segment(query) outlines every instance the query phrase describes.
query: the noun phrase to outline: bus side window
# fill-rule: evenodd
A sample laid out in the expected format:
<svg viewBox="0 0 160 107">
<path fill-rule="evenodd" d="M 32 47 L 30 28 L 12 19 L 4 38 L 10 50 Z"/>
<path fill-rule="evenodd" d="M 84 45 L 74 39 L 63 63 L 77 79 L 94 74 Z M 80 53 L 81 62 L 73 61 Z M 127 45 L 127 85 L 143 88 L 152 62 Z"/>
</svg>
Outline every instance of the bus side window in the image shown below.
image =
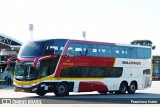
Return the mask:
<svg viewBox="0 0 160 107">
<path fill-rule="evenodd" d="M 67 57 L 68 55 L 69 57 L 74 55 L 74 51 L 73 47 L 69 47 L 66 53 Z"/>
<path fill-rule="evenodd" d="M 88 49 L 84 48 L 83 49 L 82 54 L 84 55 L 82 56 L 87 56 L 88 54 Z"/>
<path fill-rule="evenodd" d="M 144 48 L 145 58 L 151 58 L 151 49 L 150 48 L 146 48 L 145 50 Z"/>
<path fill-rule="evenodd" d="M 47 46 L 46 50 L 45 51 L 45 55 L 54 55 L 55 53 L 55 49 L 50 46 Z"/>
<path fill-rule="evenodd" d="M 137 48 L 137 55 L 139 59 L 144 59 L 145 57 L 144 49 L 142 48 Z"/>
<path fill-rule="evenodd" d="M 83 52 L 85 50 L 84 54 L 85 53 L 87 52 L 87 56 L 98 56 L 98 50 L 97 45 L 93 44 L 84 44 L 83 47 Z"/>
<path fill-rule="evenodd" d="M 49 73 L 49 68 L 47 67 L 42 67 L 40 76 L 43 77 L 47 76 L 51 73 Z"/>
<path fill-rule="evenodd" d="M 47 43 L 45 50 L 44 55 L 61 55 L 62 52 L 64 48 L 63 45 L 63 43 L 57 42 L 55 41 L 51 41 Z"/>
<path fill-rule="evenodd" d="M 80 43 L 70 43 L 70 44 L 67 50 L 66 55 L 69 54 L 69 55 L 78 56 L 82 56 L 82 44 Z"/>
<path fill-rule="evenodd" d="M 112 57 L 111 46 L 103 45 L 99 45 L 99 56 L 102 57 Z"/>
<path fill-rule="evenodd" d="M 132 59 L 137 58 L 137 49 L 134 47 L 125 47 L 125 57 L 128 58 L 134 58 Z"/>
<path fill-rule="evenodd" d="M 113 55 L 114 57 L 123 58 L 125 57 L 124 50 L 125 49 L 121 46 L 113 46 L 112 49 Z"/>
</svg>

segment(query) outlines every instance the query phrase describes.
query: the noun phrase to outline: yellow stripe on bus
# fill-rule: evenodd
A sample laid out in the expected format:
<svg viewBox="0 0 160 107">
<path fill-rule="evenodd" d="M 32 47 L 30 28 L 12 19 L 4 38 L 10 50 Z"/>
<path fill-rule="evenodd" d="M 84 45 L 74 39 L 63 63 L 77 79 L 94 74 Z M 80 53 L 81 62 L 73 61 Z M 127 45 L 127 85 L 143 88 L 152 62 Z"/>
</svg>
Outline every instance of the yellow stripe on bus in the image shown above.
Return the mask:
<svg viewBox="0 0 160 107">
<path fill-rule="evenodd" d="M 14 79 L 14 83 L 18 85 L 30 85 L 39 83 L 44 81 L 51 80 L 101 80 L 105 78 L 55 78 L 52 76 L 48 76 L 50 77 L 47 77 L 35 80 L 31 81 L 19 81 Z"/>
</svg>

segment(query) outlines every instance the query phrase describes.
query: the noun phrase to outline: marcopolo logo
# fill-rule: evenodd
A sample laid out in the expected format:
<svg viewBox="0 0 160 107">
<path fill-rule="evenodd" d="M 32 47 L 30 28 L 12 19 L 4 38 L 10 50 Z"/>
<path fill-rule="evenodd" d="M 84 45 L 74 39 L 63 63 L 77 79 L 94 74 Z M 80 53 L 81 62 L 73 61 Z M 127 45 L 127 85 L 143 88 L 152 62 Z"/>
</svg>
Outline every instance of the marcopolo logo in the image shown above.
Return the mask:
<svg viewBox="0 0 160 107">
<path fill-rule="evenodd" d="M 141 65 L 141 62 L 129 61 L 122 61 L 122 64 L 128 64 L 137 65 Z"/>
</svg>

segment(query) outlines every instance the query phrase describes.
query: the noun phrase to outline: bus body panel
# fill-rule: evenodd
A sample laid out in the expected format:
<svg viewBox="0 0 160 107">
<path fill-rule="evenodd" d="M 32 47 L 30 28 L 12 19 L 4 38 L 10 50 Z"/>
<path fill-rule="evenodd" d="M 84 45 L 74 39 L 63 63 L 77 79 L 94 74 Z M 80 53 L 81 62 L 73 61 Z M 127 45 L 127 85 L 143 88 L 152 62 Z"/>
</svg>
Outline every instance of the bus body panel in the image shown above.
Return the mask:
<svg viewBox="0 0 160 107">
<path fill-rule="evenodd" d="M 115 57 L 93 56 L 89 56 L 85 55 L 79 56 L 66 56 L 68 50 L 71 43 L 83 44 L 82 47 L 86 47 L 86 44 L 97 45 L 97 49 L 98 50 L 94 49 L 93 52 L 103 52 L 102 49 L 98 49 L 100 46 L 103 47 L 102 45 L 105 45 L 113 48 L 110 49 L 114 49 L 114 47 L 118 46 L 122 47 L 123 45 L 117 45 L 113 43 L 106 43 L 86 41 L 72 40 L 68 40 L 65 45 L 61 55 L 59 56 L 58 60 L 57 65 L 51 64 L 53 63 L 48 63 L 52 66 L 56 66 L 55 69 L 52 74 L 46 76 L 35 80 L 26 81 L 22 81 L 15 78 L 14 80 L 14 84 L 16 88 L 17 91 L 23 91 L 34 92 L 39 88 L 47 92 L 54 92 L 57 85 L 58 84 L 63 82 L 68 83 L 70 93 L 71 92 L 80 92 L 101 91 L 118 91 L 121 83 L 125 80 L 129 88 L 130 85 L 133 81 L 137 83 L 137 89 L 144 89 L 148 87 L 150 87 L 151 83 L 151 58 L 144 58 L 140 59 L 136 58 L 127 58 Z M 27 64 L 29 62 L 33 64 L 35 58 L 23 58 L 19 57 L 19 62 L 23 62 Z M 130 48 L 130 46 L 123 46 L 128 47 Z M 138 49 L 138 46 L 135 47 Z M 131 46 L 132 47 L 134 48 L 134 46 Z M 122 52 L 125 53 L 126 51 Z"/>
</svg>

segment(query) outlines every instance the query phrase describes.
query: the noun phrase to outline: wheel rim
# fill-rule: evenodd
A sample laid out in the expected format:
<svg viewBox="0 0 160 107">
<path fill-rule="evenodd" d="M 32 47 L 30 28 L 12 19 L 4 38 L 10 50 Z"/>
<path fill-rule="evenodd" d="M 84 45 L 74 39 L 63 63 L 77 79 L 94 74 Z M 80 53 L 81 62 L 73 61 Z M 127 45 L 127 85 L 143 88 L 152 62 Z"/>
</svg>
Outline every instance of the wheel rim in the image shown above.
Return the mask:
<svg viewBox="0 0 160 107">
<path fill-rule="evenodd" d="M 126 90 L 126 86 L 124 84 L 122 88 L 121 86 L 121 92 L 125 92 Z"/>
<path fill-rule="evenodd" d="M 131 91 L 134 91 L 136 89 L 135 85 L 132 84 L 130 87 Z"/>
<path fill-rule="evenodd" d="M 66 90 L 65 87 L 66 86 L 60 85 L 57 90 L 59 94 L 60 93 L 65 93 Z"/>
</svg>

